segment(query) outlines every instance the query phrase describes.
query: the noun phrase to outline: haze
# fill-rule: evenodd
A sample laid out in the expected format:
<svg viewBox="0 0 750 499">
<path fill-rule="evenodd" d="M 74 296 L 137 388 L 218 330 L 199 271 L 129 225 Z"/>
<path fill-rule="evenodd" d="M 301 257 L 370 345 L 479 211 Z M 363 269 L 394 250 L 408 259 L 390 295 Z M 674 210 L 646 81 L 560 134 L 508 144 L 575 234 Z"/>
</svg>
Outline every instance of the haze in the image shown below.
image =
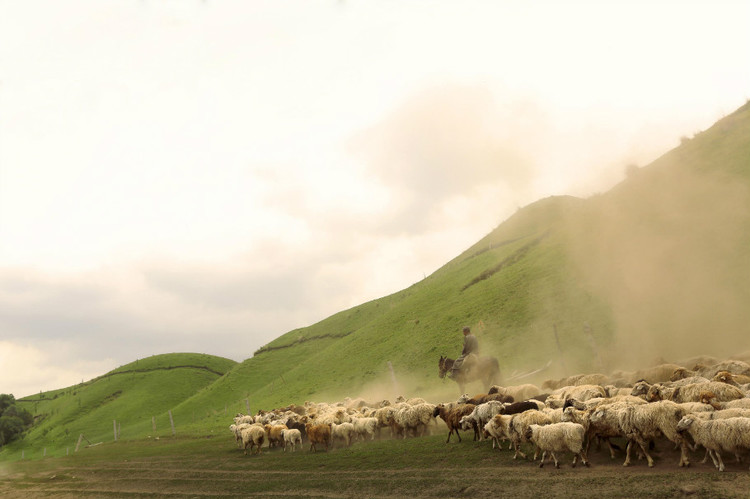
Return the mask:
<svg viewBox="0 0 750 499">
<path fill-rule="evenodd" d="M 425 277 L 482 237 L 520 207 L 554 193 L 586 196 L 605 191 L 623 178 L 627 164 L 644 165 L 745 102 L 750 95 L 750 6 L 745 2 L 408 2 L 60 1 L 31 2 L 0 1 L 0 380 L 0 392 L 21 396 L 78 383 L 141 357 L 160 353 L 192 351 L 243 360 L 273 338 L 354 305 L 400 290 Z"/>
</svg>

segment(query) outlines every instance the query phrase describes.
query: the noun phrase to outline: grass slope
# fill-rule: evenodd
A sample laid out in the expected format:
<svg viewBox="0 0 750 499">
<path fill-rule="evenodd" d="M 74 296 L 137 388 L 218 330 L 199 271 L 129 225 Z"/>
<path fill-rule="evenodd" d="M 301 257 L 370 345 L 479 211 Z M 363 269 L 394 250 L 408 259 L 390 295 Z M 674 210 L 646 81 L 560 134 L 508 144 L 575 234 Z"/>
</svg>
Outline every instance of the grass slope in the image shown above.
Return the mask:
<svg viewBox="0 0 750 499">
<path fill-rule="evenodd" d="M 24 457 L 39 457 L 47 449 L 47 455 L 65 455 L 68 451 L 73 452 L 79 436 L 82 432 L 87 440 L 83 444 L 113 441 L 114 437 L 114 420 L 119 422 L 120 438 L 142 437 L 153 434 L 152 417 L 156 419 L 157 435 L 172 434 L 167 412 L 213 383 L 237 363 L 231 360 L 208 355 L 183 353 L 151 356 L 120 367 L 104 375 L 87 382 L 60 390 L 23 398 L 18 401 L 37 417 L 33 427 L 23 439 L 1 449 L 0 455 L 4 459 L 18 459 L 25 449 Z M 186 414 L 181 414 L 175 424 L 188 423 Z"/>
</svg>

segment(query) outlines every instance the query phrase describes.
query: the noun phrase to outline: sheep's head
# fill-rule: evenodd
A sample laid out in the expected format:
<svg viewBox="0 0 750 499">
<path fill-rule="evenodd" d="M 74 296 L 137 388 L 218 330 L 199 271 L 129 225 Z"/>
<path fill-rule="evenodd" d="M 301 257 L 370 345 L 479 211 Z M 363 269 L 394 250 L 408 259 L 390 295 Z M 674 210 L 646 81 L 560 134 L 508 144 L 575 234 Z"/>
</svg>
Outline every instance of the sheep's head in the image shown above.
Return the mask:
<svg viewBox="0 0 750 499">
<path fill-rule="evenodd" d="M 606 409 L 602 408 L 601 409 L 595 410 L 590 416 L 590 421 L 593 423 L 597 423 L 601 421 L 605 418 L 606 414 Z"/>
<path fill-rule="evenodd" d="M 644 380 L 640 380 L 635 383 L 631 392 L 631 396 L 641 396 L 646 395 L 651 387 L 649 383 Z"/>
<path fill-rule="evenodd" d="M 574 406 L 569 406 L 564 409 L 561 417 L 561 421 L 564 422 L 575 422 L 574 419 L 575 418 L 574 411 L 576 410 Z"/>
<path fill-rule="evenodd" d="M 700 396 L 699 398 L 700 402 L 706 404 L 711 405 L 714 409 L 718 410 L 722 407 L 716 402 L 716 395 L 710 391 L 700 392 Z"/>
<path fill-rule="evenodd" d="M 531 441 L 533 434 L 533 427 L 538 425 L 529 425 L 524 432 L 524 437 L 527 441 Z"/>
<path fill-rule="evenodd" d="M 470 398 L 470 397 L 467 392 L 458 398 L 457 401 L 458 404 L 463 404 L 467 402 Z"/>
<path fill-rule="evenodd" d="M 677 381 L 688 377 L 688 373 L 687 369 L 681 367 L 674 370 L 674 371 L 670 378 L 670 381 Z"/>
<path fill-rule="evenodd" d="M 689 429 L 690 427 L 694 422 L 694 417 L 690 416 L 684 416 L 678 423 L 676 428 L 678 432 L 683 432 Z"/>
<path fill-rule="evenodd" d="M 661 388 L 659 385 L 652 385 L 649 389 L 646 395 L 646 400 L 649 402 L 653 402 L 662 400 L 663 396 Z"/>
<path fill-rule="evenodd" d="M 730 384 L 734 384 L 734 375 L 731 373 L 727 371 L 720 371 L 714 376 L 713 381 L 716 381 L 725 383 Z"/>
<path fill-rule="evenodd" d="M 438 417 L 441 413 L 442 410 L 444 410 L 444 405 L 442 404 L 440 404 L 435 407 L 435 408 L 432 415 L 434 417 Z"/>
</svg>

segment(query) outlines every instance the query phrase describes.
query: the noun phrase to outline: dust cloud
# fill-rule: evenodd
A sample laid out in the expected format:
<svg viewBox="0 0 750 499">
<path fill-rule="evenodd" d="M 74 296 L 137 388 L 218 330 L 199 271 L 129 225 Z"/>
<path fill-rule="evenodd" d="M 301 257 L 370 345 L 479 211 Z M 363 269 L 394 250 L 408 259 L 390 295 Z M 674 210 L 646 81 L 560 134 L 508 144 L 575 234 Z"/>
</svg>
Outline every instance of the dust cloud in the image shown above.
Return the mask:
<svg viewBox="0 0 750 499">
<path fill-rule="evenodd" d="M 633 369 L 663 361 L 677 362 L 693 356 L 704 355 L 727 358 L 750 349 L 750 196 L 747 183 L 737 182 L 717 171 L 699 172 L 684 165 L 673 155 L 659 164 L 641 171 L 631 171 L 631 177 L 605 196 L 590 199 L 587 214 L 569 225 L 571 257 L 584 283 L 595 294 L 605 299 L 613 314 L 615 334 L 610 348 L 602 353 L 608 366 Z"/>
</svg>

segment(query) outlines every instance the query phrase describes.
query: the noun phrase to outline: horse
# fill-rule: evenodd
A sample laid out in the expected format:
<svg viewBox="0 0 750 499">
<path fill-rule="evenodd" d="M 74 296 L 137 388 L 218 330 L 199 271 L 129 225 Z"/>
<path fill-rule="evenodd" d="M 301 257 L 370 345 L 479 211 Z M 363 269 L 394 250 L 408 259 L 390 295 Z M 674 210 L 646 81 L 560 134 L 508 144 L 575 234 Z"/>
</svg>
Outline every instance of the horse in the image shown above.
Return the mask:
<svg viewBox="0 0 750 499">
<path fill-rule="evenodd" d="M 498 360 L 493 357 L 473 357 L 471 354 L 465 361 L 461 369 L 450 378 L 459 384 L 460 395 L 465 393 L 465 384 L 475 381 L 482 381 L 487 392 L 490 387 L 499 381 L 500 372 Z M 441 356 L 439 362 L 439 377 L 444 379 L 446 375 L 452 368 L 455 361 L 456 360 Z"/>
</svg>

